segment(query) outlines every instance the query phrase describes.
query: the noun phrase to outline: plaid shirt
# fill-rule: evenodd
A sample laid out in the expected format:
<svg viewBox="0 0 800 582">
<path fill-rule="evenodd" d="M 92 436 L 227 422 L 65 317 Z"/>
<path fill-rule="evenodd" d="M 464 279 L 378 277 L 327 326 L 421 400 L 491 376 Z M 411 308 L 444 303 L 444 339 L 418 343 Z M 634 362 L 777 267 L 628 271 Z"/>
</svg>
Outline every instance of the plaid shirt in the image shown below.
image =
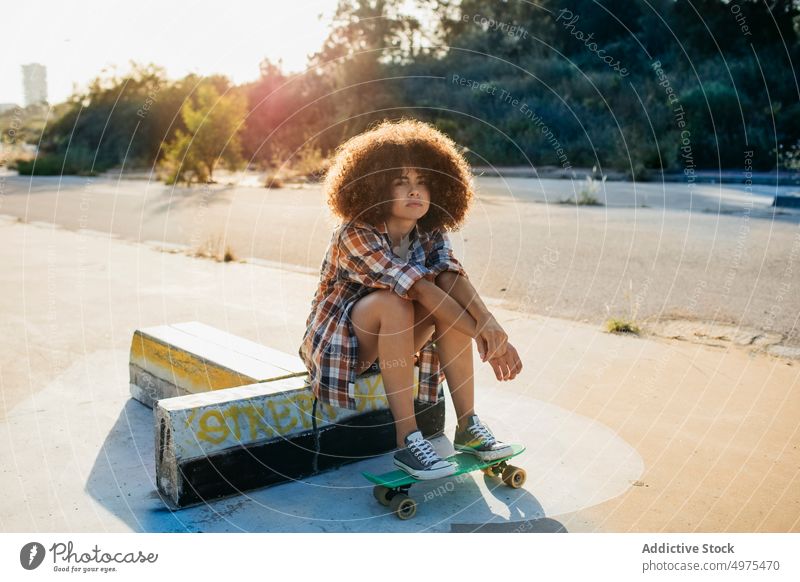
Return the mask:
<svg viewBox="0 0 800 582">
<path fill-rule="evenodd" d="M 320 281 L 312 303 L 299 353 L 308 370 L 312 389 L 321 402 L 340 408 L 355 409 L 354 387 L 358 362 L 358 342 L 350 318 L 351 309 L 359 299 L 378 289 L 388 289 L 407 299 L 410 288 L 421 278 L 451 270 L 467 277 L 465 270 L 453 255 L 449 237 L 439 229 L 427 234 L 415 226 L 410 235 L 410 245 L 406 259 L 401 259 L 393 253 L 385 223 L 378 227 L 356 220 L 336 226 L 320 270 Z M 444 374 L 440 367 L 435 345 L 430 338 L 415 356 L 419 371 L 418 401 L 435 403 Z"/>
</svg>

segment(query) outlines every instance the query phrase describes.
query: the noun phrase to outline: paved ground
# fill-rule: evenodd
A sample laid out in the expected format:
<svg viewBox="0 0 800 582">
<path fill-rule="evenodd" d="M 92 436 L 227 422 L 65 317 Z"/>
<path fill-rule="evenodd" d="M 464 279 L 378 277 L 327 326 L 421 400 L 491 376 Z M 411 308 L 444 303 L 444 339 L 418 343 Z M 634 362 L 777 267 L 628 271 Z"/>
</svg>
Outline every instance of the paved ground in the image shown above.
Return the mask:
<svg viewBox="0 0 800 582">
<path fill-rule="evenodd" d="M 419 490 L 419 518 L 405 523 L 384 515 L 357 472 L 389 465 L 386 456 L 294 483 L 268 488 L 173 513 L 165 509 L 154 489 L 152 411 L 129 399 L 127 369 L 129 342 L 134 328 L 195 319 L 288 352 L 295 352 L 316 280 L 315 275 L 243 263 L 215 263 L 98 235 L 6 221 L 0 224 L 0 308 L 5 326 L 0 341 L 0 491 L 0 529 L 8 531 L 468 531 L 487 521 L 506 531 L 800 531 L 800 377 L 796 360 L 775 357 L 717 339 L 715 345 L 611 335 L 594 325 L 512 311 L 490 303 L 521 352 L 525 370 L 513 383 L 497 383 L 486 364 L 476 370 L 479 410 L 505 439 L 524 441 L 530 449 L 519 462 L 530 474 L 525 490 L 511 491 L 477 475 L 451 486 L 437 482 Z M 436 445 L 446 450 L 449 438 L 441 438 Z"/>
<path fill-rule="evenodd" d="M 800 266 L 800 212 L 777 211 L 769 205 L 775 193 L 792 191 L 785 187 L 754 186 L 752 195 L 741 186 L 698 184 L 690 193 L 685 184 L 609 182 L 595 195 L 608 205 L 588 208 L 556 203 L 573 195 L 583 182 L 513 178 L 477 178 L 478 200 L 465 227 L 450 237 L 481 295 L 499 299 L 506 308 L 600 325 L 609 317 L 632 319 L 654 333 L 684 336 L 699 333 L 733 338 L 743 332 L 751 341 L 792 346 L 800 353 L 798 273 Z M 256 257 L 271 264 L 292 265 L 317 273 L 333 226 L 319 187 L 271 190 L 247 185 L 175 188 L 144 180 L 66 177 L 30 178 L 2 175 L 0 213 L 32 222 L 54 223 L 71 230 L 88 229 L 139 242 L 167 243 L 196 250 L 230 248 L 237 257 Z"/>
</svg>

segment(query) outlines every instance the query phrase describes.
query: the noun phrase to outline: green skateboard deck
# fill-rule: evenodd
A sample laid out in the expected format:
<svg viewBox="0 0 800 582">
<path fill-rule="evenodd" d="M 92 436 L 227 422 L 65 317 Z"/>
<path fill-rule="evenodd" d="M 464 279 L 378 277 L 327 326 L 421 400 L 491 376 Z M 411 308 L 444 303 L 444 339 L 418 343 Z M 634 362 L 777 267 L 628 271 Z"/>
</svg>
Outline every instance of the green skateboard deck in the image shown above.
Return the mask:
<svg viewBox="0 0 800 582">
<path fill-rule="evenodd" d="M 482 461 L 473 455 L 466 453 L 458 452 L 446 459 L 456 464 L 457 468 L 456 472 L 444 478 L 457 476 L 461 474 L 496 466 L 500 465 L 504 462 L 524 452 L 525 446 L 517 444 L 511 444 L 513 453 L 502 458 L 489 461 Z M 417 479 L 409 475 L 404 471 L 399 469 L 378 475 L 367 472 L 361 472 L 366 479 L 375 484 L 390 488 L 398 488 L 415 484 L 426 480 Z"/>
<path fill-rule="evenodd" d="M 376 475 L 366 472 L 362 472 L 363 476 L 375 485 L 373 492 L 375 499 L 382 505 L 390 507 L 391 511 L 400 519 L 404 520 L 412 518 L 416 514 L 417 504 L 408 494 L 410 487 L 416 483 L 434 480 L 419 480 L 398 469 L 384 474 Z M 523 486 L 526 479 L 526 474 L 524 470 L 507 463 L 508 460 L 522 453 L 525 449 L 524 445 L 512 444 L 512 454 L 502 458 L 490 461 L 481 461 L 476 456 L 465 453 L 456 453 L 446 459 L 456 464 L 456 472 L 443 478 L 453 477 L 466 473 L 478 470 L 483 470 L 488 474 L 496 477 L 501 476 L 505 484 L 515 489 Z"/>
</svg>

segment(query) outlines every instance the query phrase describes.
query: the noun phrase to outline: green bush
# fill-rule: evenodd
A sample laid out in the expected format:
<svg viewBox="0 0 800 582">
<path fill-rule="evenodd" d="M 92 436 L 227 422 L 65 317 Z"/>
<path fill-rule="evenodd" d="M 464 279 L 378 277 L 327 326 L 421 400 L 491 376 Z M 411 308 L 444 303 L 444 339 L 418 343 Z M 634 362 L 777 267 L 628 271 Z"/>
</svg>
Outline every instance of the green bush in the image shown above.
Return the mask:
<svg viewBox="0 0 800 582">
<path fill-rule="evenodd" d="M 76 147 L 69 150 L 68 154 L 58 153 L 46 153 L 38 155 L 32 160 L 17 159 L 15 163 L 20 175 L 37 175 L 41 176 L 68 175 L 93 176 L 107 169 L 106 165 L 94 164 L 94 155 L 88 148 Z"/>
</svg>

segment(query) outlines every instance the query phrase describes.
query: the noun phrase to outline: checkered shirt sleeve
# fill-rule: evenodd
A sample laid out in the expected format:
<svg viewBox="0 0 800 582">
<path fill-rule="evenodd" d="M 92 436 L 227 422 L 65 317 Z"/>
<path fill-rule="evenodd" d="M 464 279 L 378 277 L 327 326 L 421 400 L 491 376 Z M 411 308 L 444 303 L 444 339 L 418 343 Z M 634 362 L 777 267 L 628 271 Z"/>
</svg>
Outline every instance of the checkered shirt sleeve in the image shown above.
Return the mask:
<svg viewBox="0 0 800 582">
<path fill-rule="evenodd" d="M 431 239 L 432 243 L 431 251 L 427 260 L 427 268 L 435 275 L 445 271 L 452 271 L 468 278 L 466 271 L 458 260 L 454 257 L 452 246 L 448 236 L 444 231 L 436 230 L 432 235 Z"/>
<path fill-rule="evenodd" d="M 412 286 L 420 279 L 432 272 L 424 266 L 413 262 L 405 262 L 393 254 L 379 234 L 370 229 L 351 224 L 344 224 L 339 233 L 339 266 L 344 277 L 349 280 L 373 288 L 392 290 L 405 299 L 409 299 L 408 293 Z"/>
</svg>

